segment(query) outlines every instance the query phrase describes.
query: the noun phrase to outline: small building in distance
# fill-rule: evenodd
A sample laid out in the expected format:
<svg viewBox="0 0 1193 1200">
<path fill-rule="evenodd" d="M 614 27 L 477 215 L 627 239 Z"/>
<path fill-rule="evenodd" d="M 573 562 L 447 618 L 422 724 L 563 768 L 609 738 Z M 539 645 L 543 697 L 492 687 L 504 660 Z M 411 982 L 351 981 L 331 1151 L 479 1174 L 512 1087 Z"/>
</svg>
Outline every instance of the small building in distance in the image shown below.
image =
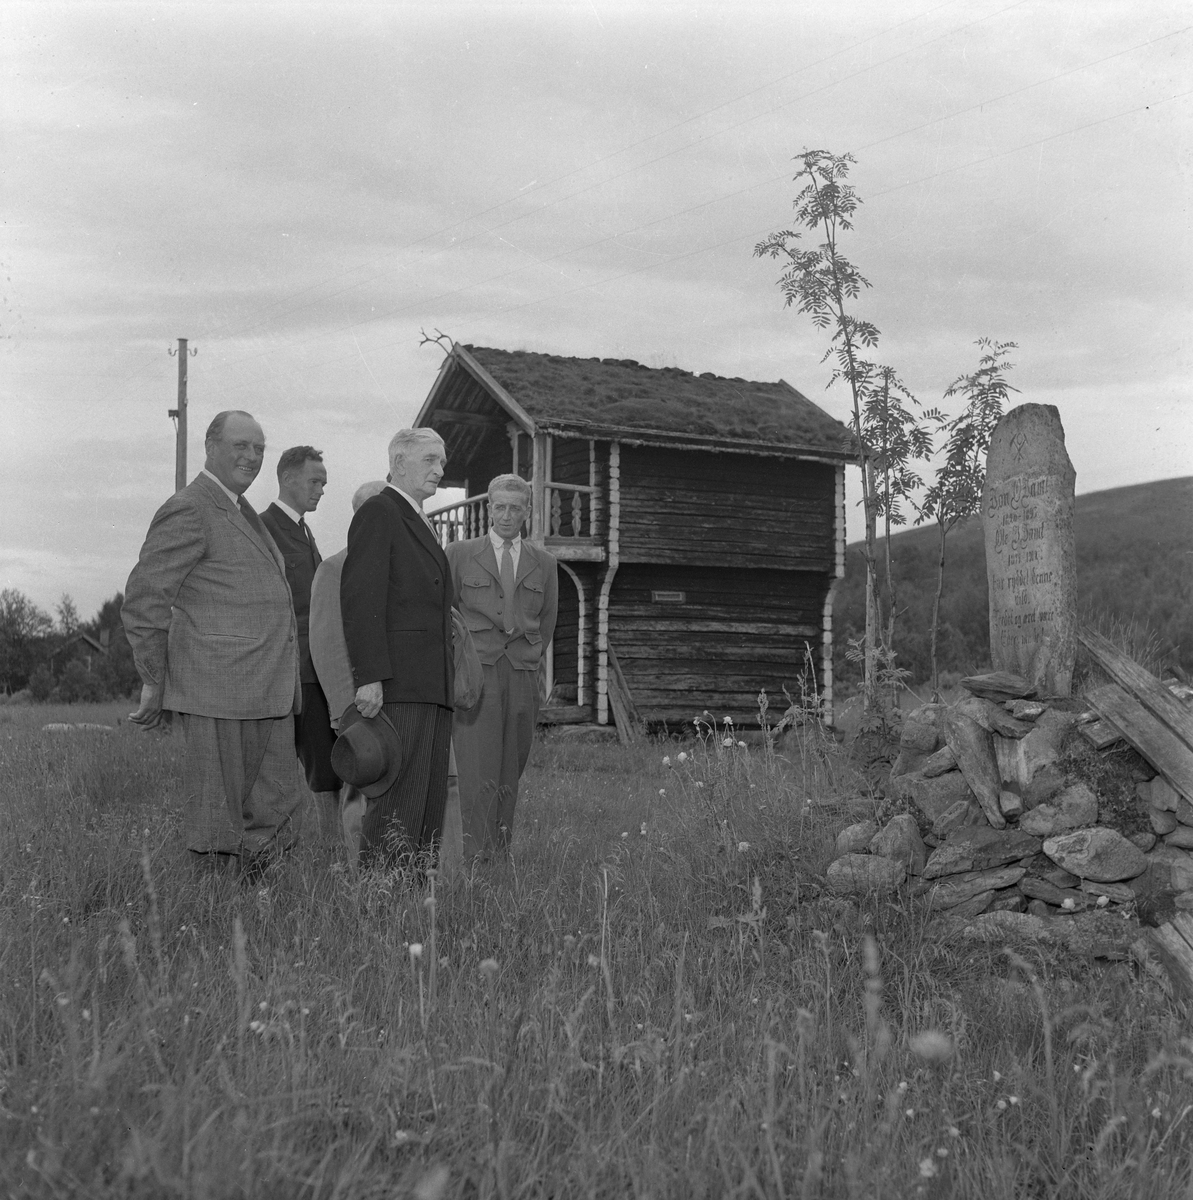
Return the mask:
<svg viewBox="0 0 1193 1200">
<path fill-rule="evenodd" d="M 784 381 L 764 383 L 644 366 L 631 360 L 584 359 L 456 344 L 448 352 L 415 424 L 437 429 L 447 446 L 444 486 L 464 488 L 466 499 L 428 513 L 444 543 L 488 532 L 486 485 L 494 475 L 512 471 L 526 478 L 533 489 L 529 536 L 560 559 L 560 614 L 548 668 L 551 693 L 546 720 L 680 726 L 706 711 L 744 726 L 759 724 L 758 694 L 767 691 L 772 724 L 786 707 L 784 688 L 797 702 L 817 697 L 825 722 L 832 722 L 832 602 L 834 586 L 845 570 L 844 468 L 854 452 L 851 432 Z"/>
</svg>

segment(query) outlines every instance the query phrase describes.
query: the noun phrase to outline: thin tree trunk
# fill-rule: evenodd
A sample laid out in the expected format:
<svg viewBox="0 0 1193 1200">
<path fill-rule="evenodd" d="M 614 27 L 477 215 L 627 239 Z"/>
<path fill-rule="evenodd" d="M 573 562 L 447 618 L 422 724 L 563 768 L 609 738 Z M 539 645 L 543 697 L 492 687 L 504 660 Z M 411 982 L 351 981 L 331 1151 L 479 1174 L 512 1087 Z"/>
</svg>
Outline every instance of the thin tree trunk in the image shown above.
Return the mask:
<svg viewBox="0 0 1193 1200">
<path fill-rule="evenodd" d="M 945 545 L 947 530 L 945 523 L 938 518 L 938 525 L 940 532 L 940 546 L 937 587 L 934 599 L 931 633 L 931 664 L 932 672 L 933 702 L 938 702 L 940 697 L 937 655 L 940 604 L 942 595 L 945 560 Z"/>
</svg>

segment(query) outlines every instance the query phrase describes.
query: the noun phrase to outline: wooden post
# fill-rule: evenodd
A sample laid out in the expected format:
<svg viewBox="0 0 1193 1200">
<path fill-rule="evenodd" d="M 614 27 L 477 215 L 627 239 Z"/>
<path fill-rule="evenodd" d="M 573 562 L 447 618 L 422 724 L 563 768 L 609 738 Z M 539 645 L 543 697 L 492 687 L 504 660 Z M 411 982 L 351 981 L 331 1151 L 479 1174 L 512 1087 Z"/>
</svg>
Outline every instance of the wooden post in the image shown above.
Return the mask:
<svg viewBox="0 0 1193 1200">
<path fill-rule="evenodd" d="M 178 349 L 169 353 L 178 355 L 177 408 L 168 410 L 168 415 L 176 420 L 176 491 L 182 490 L 187 484 L 187 380 L 188 338 L 178 338 Z"/>
<path fill-rule="evenodd" d="M 608 550 L 607 565 L 598 600 L 597 627 L 597 722 L 602 725 L 609 724 L 609 674 L 608 613 L 610 592 L 619 564 L 620 484 L 620 442 L 612 441 L 609 450 L 608 493 Z"/>
<path fill-rule="evenodd" d="M 531 540 L 539 546 L 543 545 L 548 527 L 548 515 L 545 510 L 545 483 L 549 452 L 548 435 L 535 433 L 533 439 L 532 474 L 532 507 Z"/>
</svg>

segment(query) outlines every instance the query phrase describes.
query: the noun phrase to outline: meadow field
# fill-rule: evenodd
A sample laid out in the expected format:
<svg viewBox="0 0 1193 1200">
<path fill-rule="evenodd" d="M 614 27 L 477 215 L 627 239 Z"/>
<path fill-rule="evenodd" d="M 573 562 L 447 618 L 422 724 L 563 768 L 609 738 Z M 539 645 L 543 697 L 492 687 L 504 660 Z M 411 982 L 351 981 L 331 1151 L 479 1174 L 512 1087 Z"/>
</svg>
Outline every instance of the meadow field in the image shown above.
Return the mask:
<svg viewBox="0 0 1193 1200">
<path fill-rule="evenodd" d="M 50 721 L 117 722 L 126 705 L 0 708 L 0 1195 L 18 1197 L 358 1198 L 799 1197 L 1163 1198 L 1193 1196 L 1193 1047 L 1186 1010 L 1134 963 L 1065 955 L 1053 946 L 981 944 L 942 934 L 913 903 L 845 904 L 820 890 L 835 832 L 858 813 L 860 784 L 835 742 L 812 730 L 792 733 L 776 755 L 724 735 L 627 747 L 544 740 L 526 775 L 512 860 L 413 890 L 401 876 L 352 878 L 338 847 L 309 835 L 263 886 L 194 881 L 176 837 L 181 739 L 132 730 L 42 732 Z"/>
</svg>

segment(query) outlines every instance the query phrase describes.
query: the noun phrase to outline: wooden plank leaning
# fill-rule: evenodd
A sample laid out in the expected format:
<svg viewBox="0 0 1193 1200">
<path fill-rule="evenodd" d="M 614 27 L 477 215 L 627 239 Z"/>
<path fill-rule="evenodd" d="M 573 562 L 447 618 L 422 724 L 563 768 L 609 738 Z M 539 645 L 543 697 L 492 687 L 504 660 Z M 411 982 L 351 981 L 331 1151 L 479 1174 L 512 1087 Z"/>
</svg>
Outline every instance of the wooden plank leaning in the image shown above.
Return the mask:
<svg viewBox="0 0 1193 1200">
<path fill-rule="evenodd" d="M 607 645 L 608 664 L 608 696 L 620 741 L 624 744 L 631 744 L 638 740 L 641 728 L 640 720 L 612 644 Z"/>
<path fill-rule="evenodd" d="M 1193 916 L 1183 912 L 1175 915 L 1172 921 L 1148 931 L 1147 937 L 1150 949 L 1154 951 L 1166 970 L 1175 988 L 1186 1001 L 1193 1000 Z"/>
<path fill-rule="evenodd" d="M 1079 639 L 1098 663 L 1116 683 L 1133 695 L 1151 714 L 1169 728 L 1193 754 L 1193 711 L 1148 671 L 1129 658 L 1103 636 L 1086 628 L 1078 633 Z"/>
<path fill-rule="evenodd" d="M 1089 694 L 1089 700 L 1101 715 L 1122 733 L 1123 737 L 1187 799 L 1193 802 L 1193 752 L 1172 729 L 1115 682 L 1096 689 Z"/>
</svg>

